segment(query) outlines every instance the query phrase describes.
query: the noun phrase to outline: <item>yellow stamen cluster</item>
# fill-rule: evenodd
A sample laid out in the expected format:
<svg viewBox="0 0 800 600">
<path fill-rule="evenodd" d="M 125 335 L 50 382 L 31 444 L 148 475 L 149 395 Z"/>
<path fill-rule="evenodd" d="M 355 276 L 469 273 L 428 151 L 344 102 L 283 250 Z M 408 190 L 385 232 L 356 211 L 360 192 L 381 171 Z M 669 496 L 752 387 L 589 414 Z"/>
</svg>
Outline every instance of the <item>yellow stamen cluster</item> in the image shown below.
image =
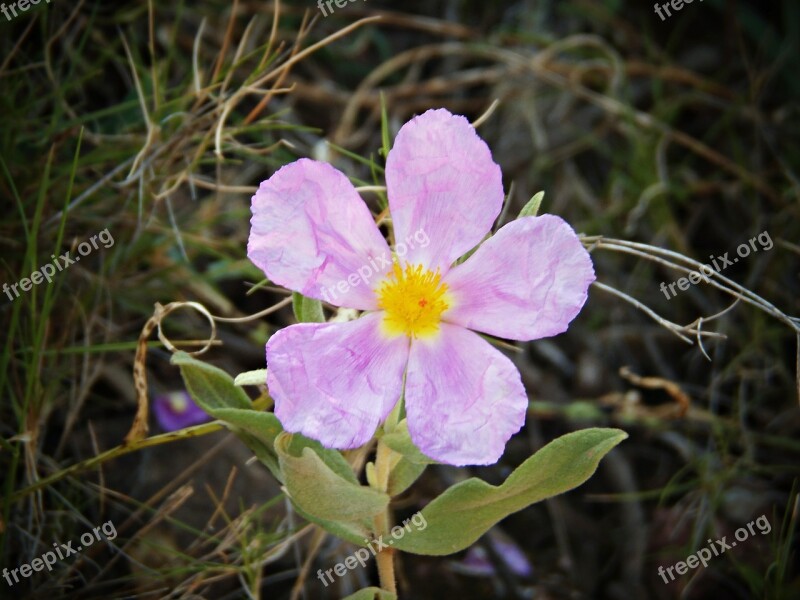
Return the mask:
<svg viewBox="0 0 800 600">
<path fill-rule="evenodd" d="M 439 271 L 433 272 L 420 265 L 406 264 L 404 269 L 395 263 L 392 271 L 377 290 L 379 307 L 385 311 L 383 325 L 386 332 L 393 335 L 404 334 L 409 337 L 426 337 L 438 332 L 442 313 L 449 308 L 447 285 L 442 283 Z"/>
</svg>

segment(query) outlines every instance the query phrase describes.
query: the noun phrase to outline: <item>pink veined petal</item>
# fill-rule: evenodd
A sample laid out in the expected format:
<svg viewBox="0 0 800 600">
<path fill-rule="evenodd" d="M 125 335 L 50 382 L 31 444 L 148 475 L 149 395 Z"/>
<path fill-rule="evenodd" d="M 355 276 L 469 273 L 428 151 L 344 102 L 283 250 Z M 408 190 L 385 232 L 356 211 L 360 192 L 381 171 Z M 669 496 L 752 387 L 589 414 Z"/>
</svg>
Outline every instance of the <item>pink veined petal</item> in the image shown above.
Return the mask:
<svg viewBox="0 0 800 600">
<path fill-rule="evenodd" d="M 396 241 L 396 251 L 400 256 L 406 248 L 405 261 L 419 263 L 433 270 L 439 268 L 444 275 L 455 260 L 477 245 L 490 230 L 501 209 L 504 196 L 500 167 L 492 160 L 491 151 L 465 117 L 453 115 L 445 109 L 429 111 L 407 122 L 400 130 L 387 160 L 386 177 L 388 197 Z"/>
<path fill-rule="evenodd" d="M 523 217 L 504 226 L 466 261 L 449 272 L 444 280 L 453 299 L 452 307 L 441 316 L 445 321 L 502 338 L 525 341 L 551 336 L 564 332 L 583 306 L 587 298 L 589 286 L 595 279 L 592 261 L 573 229 L 559 217 L 550 214 L 537 217 Z"/>
<path fill-rule="evenodd" d="M 429 340 L 414 339 L 412 343 L 406 378 L 405 399 L 409 431 L 413 441 L 424 454 L 441 462 L 459 466 L 493 464 L 501 457 L 508 439 L 524 425 L 528 401 L 519 372 L 510 360 L 475 333 L 458 326 L 441 323 L 439 335 Z"/>
<path fill-rule="evenodd" d="M 403 377 L 410 345 L 404 336 L 389 340 L 378 334 L 382 313 L 373 313 L 348 323 L 301 324 L 290 326 L 275 333 L 267 343 L 268 388 L 275 401 L 275 414 L 287 431 L 296 432 L 317 440 L 328 448 L 347 449 L 359 447 L 371 439 L 379 423 L 384 420 L 401 395 Z"/>
<path fill-rule="evenodd" d="M 377 301 L 373 290 L 391 267 L 391 252 L 365 204 L 349 180 L 339 171 L 328 164 L 307 159 L 302 159 L 283 167 L 268 180 L 263 182 L 252 199 L 252 225 L 248 247 L 248 257 L 275 283 L 313 298 L 327 301 L 334 305 L 365 310 L 377 309 Z"/>
</svg>

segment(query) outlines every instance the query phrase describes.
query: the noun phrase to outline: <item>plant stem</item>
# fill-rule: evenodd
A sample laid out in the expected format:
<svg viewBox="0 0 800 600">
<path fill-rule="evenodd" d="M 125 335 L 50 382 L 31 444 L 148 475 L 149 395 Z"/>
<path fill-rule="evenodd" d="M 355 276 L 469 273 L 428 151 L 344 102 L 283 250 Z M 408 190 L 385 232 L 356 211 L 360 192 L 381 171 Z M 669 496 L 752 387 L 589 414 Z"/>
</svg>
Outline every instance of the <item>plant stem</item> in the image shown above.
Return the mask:
<svg viewBox="0 0 800 600">
<path fill-rule="evenodd" d="M 381 587 L 385 590 L 393 594 L 397 595 L 394 566 L 394 549 L 382 549 L 376 556 L 376 562 L 378 570 Z"/>
<path fill-rule="evenodd" d="M 394 565 L 394 548 L 383 548 L 376 556 L 376 561 L 381 587 L 392 594 L 397 594 Z M 391 466 L 392 450 L 379 439 L 376 454 L 375 467 L 377 487 L 382 491 L 386 492 L 388 488 L 388 483 Z M 386 512 L 375 517 L 375 531 L 380 536 L 389 536 L 391 519 L 390 514 L 390 509 L 387 508 Z"/>
<path fill-rule="evenodd" d="M 72 465 L 38 481 L 30 486 L 18 491 L 12 495 L 12 502 L 19 500 L 30 494 L 66 477 L 84 471 L 89 470 L 105 462 L 126 454 L 150 447 L 179 440 L 205 435 L 223 429 L 223 424 L 219 421 L 212 422 L 150 437 L 127 444 L 117 446 L 88 459 Z"/>
<path fill-rule="evenodd" d="M 223 421 L 213 421 L 208 423 L 192 426 L 179 430 L 153 436 L 117 446 L 88 459 L 72 465 L 38 481 L 31 485 L 14 493 L 11 497 L 11 501 L 15 502 L 30 494 L 66 477 L 97 467 L 105 462 L 126 454 L 150 447 L 185 439 L 206 435 L 224 429 Z M 264 410 L 272 400 L 267 394 L 263 394 L 253 402 L 253 410 Z"/>
</svg>

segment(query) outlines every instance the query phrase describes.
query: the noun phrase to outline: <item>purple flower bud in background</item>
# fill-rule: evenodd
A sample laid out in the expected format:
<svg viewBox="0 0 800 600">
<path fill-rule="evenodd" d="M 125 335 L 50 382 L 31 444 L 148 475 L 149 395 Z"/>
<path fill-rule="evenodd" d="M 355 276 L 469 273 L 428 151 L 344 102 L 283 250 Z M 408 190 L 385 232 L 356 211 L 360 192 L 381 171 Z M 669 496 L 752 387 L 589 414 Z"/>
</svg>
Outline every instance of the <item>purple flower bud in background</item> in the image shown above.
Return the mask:
<svg viewBox="0 0 800 600">
<path fill-rule="evenodd" d="M 489 542 L 510 571 L 519 577 L 527 578 L 533 574 L 533 568 L 522 550 L 513 542 L 490 537 Z M 474 544 L 460 563 L 451 563 L 454 570 L 463 574 L 481 577 L 491 577 L 496 575 L 496 570 L 484 548 Z"/>
<path fill-rule="evenodd" d="M 165 432 L 174 431 L 211 420 L 210 416 L 197 405 L 186 391 L 178 391 L 160 395 L 155 397 L 153 408 L 159 425 Z"/>
</svg>

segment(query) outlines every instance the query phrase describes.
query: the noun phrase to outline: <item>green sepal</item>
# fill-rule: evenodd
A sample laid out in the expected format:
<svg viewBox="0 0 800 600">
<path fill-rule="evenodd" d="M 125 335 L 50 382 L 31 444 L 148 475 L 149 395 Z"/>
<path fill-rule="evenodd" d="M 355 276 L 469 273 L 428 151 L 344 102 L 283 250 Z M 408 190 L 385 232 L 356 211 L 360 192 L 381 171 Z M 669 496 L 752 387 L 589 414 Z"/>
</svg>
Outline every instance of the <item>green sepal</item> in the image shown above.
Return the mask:
<svg viewBox="0 0 800 600">
<path fill-rule="evenodd" d="M 545 191 L 541 191 L 532 197 L 519 213 L 518 218 L 525 217 L 534 217 L 538 215 L 538 212 L 545 195 Z"/>
<path fill-rule="evenodd" d="M 324 314 L 321 302 L 315 299 L 309 298 L 297 292 L 292 292 L 292 300 L 294 315 L 299 323 L 320 323 L 325 322 Z"/>
</svg>

